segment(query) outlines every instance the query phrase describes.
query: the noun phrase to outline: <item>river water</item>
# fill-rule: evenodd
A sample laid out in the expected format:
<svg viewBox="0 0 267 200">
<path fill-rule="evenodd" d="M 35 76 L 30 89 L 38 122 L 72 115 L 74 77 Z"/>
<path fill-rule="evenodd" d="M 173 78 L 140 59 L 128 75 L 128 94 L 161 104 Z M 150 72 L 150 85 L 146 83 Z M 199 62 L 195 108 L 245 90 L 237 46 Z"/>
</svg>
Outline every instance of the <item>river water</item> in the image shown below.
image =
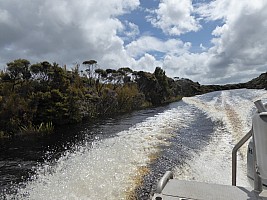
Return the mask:
<svg viewBox="0 0 267 200">
<path fill-rule="evenodd" d="M 265 90 L 251 90 L 244 89 L 240 90 L 220 91 L 198 96 L 185 98 L 181 101 L 162 107 L 144 110 L 114 118 L 81 125 L 77 127 L 70 126 L 58 131 L 55 135 L 42 138 L 21 137 L 14 140 L 1 141 L 0 158 L 0 199 L 77 199 L 108 200 L 129 199 L 148 199 L 155 189 L 156 181 L 168 170 L 172 170 L 176 178 L 181 179 L 202 181 L 223 184 L 231 184 L 231 152 L 233 147 L 241 137 L 251 129 L 251 117 L 255 109 L 252 101 L 262 99 L 266 104 L 267 94 Z M 238 163 L 237 184 L 241 186 L 250 186 L 249 181 L 246 176 L 246 146 L 240 150 L 238 157 Z"/>
</svg>

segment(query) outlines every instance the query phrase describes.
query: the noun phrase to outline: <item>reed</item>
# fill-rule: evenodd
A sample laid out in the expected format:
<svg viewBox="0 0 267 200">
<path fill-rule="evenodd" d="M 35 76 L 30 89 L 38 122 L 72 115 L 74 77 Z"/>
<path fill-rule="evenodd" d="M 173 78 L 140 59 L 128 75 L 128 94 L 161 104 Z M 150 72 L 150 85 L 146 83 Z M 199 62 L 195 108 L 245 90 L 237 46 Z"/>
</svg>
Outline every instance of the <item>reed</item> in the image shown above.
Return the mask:
<svg viewBox="0 0 267 200">
<path fill-rule="evenodd" d="M 23 134 L 49 134 L 53 133 L 54 129 L 54 125 L 50 122 L 44 123 L 42 122 L 41 124 L 37 125 L 29 124 L 31 125 L 25 126 L 21 126 L 20 128 L 20 132 Z"/>
</svg>

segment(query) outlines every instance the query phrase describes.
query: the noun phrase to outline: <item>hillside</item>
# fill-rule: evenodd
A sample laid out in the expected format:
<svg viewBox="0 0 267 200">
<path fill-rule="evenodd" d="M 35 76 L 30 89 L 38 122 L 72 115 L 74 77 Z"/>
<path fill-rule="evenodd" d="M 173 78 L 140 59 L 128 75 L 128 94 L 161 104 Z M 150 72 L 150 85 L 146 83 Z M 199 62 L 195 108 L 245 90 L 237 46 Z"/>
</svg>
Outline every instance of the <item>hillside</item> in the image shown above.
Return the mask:
<svg viewBox="0 0 267 200">
<path fill-rule="evenodd" d="M 246 83 L 245 84 L 246 88 L 251 89 L 267 89 L 267 71 L 266 73 L 262 73 L 259 77 L 255 78 L 250 81 L 249 81 Z"/>
<path fill-rule="evenodd" d="M 192 96 L 206 93 L 210 92 L 223 90 L 238 89 L 244 88 L 251 89 L 267 89 L 267 71 L 266 73 L 262 73 L 260 76 L 253 79 L 247 82 L 243 83 L 232 84 L 220 85 L 202 85 L 197 82 L 193 82 L 192 80 L 186 79 L 179 79 L 174 82 L 181 87 L 180 91 L 180 95 L 183 96 Z"/>
</svg>

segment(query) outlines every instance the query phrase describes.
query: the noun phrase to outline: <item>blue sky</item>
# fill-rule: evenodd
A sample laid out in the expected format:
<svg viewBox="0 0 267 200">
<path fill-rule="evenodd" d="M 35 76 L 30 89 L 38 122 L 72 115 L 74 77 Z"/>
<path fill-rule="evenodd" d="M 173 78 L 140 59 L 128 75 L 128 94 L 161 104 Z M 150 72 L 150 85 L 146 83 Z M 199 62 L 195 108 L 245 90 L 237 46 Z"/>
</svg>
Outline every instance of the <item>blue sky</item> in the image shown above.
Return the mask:
<svg viewBox="0 0 267 200">
<path fill-rule="evenodd" d="M 0 0 L 0 62 L 2 70 L 6 63 L 18 58 L 26 58 L 32 63 L 44 61 L 55 62 L 72 67 L 77 63 L 92 59 L 96 60 L 101 68 L 111 68 L 130 67 L 135 70 L 142 70 L 152 72 L 158 66 L 163 68 L 168 76 L 188 78 L 203 84 L 215 84 L 234 83 L 247 81 L 266 71 L 267 63 L 267 41 L 266 37 L 267 29 L 267 0 L 261 0 L 135 0 L 34 0 Z"/>
</svg>

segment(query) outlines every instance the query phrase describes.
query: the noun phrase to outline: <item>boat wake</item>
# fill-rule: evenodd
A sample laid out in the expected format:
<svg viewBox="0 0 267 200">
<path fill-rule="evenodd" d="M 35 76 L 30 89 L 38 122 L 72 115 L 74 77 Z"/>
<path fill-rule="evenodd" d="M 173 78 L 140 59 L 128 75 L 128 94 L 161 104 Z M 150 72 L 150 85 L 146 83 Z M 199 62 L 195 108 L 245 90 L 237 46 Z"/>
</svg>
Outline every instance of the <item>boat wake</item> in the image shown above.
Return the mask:
<svg viewBox="0 0 267 200">
<path fill-rule="evenodd" d="M 148 166 L 151 160 L 156 158 L 161 146 L 168 146 L 168 139 L 172 136 L 172 132 L 178 128 L 185 127 L 191 118 L 191 113 L 180 107 L 171 109 L 148 118 L 144 121 L 133 126 L 127 130 L 117 133 L 115 137 L 108 138 L 100 141 L 96 141 L 88 143 L 85 142 L 82 146 L 76 145 L 70 151 L 66 151 L 58 160 L 54 161 L 55 165 L 51 165 L 51 163 L 45 163 L 38 167 L 36 174 L 27 182 L 23 188 L 18 188 L 18 193 L 6 196 L 7 199 L 80 199 L 117 199 L 134 198 L 134 190 L 142 181 L 142 176 L 149 172 Z"/>
<path fill-rule="evenodd" d="M 146 119 L 139 123 L 133 124 L 129 129 L 116 133 L 114 137 L 92 141 L 83 141 L 82 145 L 78 144 L 74 145 L 70 150 L 66 150 L 60 158 L 52 162 L 46 162 L 41 164 L 35 171 L 35 175 L 32 177 L 20 187 L 14 186 L 17 191 L 17 194 L 4 194 L 4 199 L 80 199 L 136 199 L 135 189 L 143 184 L 143 177 L 153 171 L 151 163 L 160 162 L 159 158 L 163 148 L 174 148 L 172 142 L 176 142 L 171 139 L 177 137 L 177 134 L 181 134 L 180 130 L 187 130 L 192 124 L 198 122 L 197 116 L 203 116 L 212 121 L 213 125 L 209 131 L 211 135 L 206 141 L 199 139 L 203 144 L 198 146 L 198 151 L 188 148 L 184 148 L 180 155 L 189 155 L 188 158 L 179 161 L 173 170 L 176 178 L 180 179 L 195 180 L 214 183 L 227 184 L 231 184 L 231 153 L 233 145 L 251 128 L 251 116 L 253 112 L 253 101 L 260 98 L 264 100 L 267 96 L 266 92 L 262 90 L 235 90 L 229 91 L 216 92 L 204 95 L 194 97 L 184 98 L 182 102 L 175 103 L 173 107 Z M 240 151 L 238 158 L 238 169 L 237 184 L 244 186 L 249 185 L 246 175 L 246 150 L 245 148 Z M 178 137 L 183 138 L 192 143 L 196 143 L 189 133 Z M 202 115 L 196 115 L 196 113 L 202 113 Z M 184 146 L 181 142 L 178 146 Z"/>
<path fill-rule="evenodd" d="M 232 91 L 226 91 L 218 92 L 218 94 L 212 98 L 207 100 L 206 95 L 189 98 L 182 98 L 185 102 L 200 109 L 209 116 L 216 126 L 214 126 L 214 135 L 210 140 L 208 145 L 199 152 L 195 153 L 193 151 L 194 156 L 185 162 L 184 166 L 180 166 L 175 169 L 175 176 L 179 179 L 203 181 L 204 182 L 231 185 L 231 172 L 232 150 L 234 146 L 251 128 L 251 117 L 253 112 L 255 111 L 253 102 L 258 99 L 266 100 L 267 96 L 266 91 L 256 90 L 234 90 Z M 246 174 L 246 159 L 247 143 L 240 150 L 238 156 L 237 185 L 248 187 L 250 184 Z"/>
</svg>

